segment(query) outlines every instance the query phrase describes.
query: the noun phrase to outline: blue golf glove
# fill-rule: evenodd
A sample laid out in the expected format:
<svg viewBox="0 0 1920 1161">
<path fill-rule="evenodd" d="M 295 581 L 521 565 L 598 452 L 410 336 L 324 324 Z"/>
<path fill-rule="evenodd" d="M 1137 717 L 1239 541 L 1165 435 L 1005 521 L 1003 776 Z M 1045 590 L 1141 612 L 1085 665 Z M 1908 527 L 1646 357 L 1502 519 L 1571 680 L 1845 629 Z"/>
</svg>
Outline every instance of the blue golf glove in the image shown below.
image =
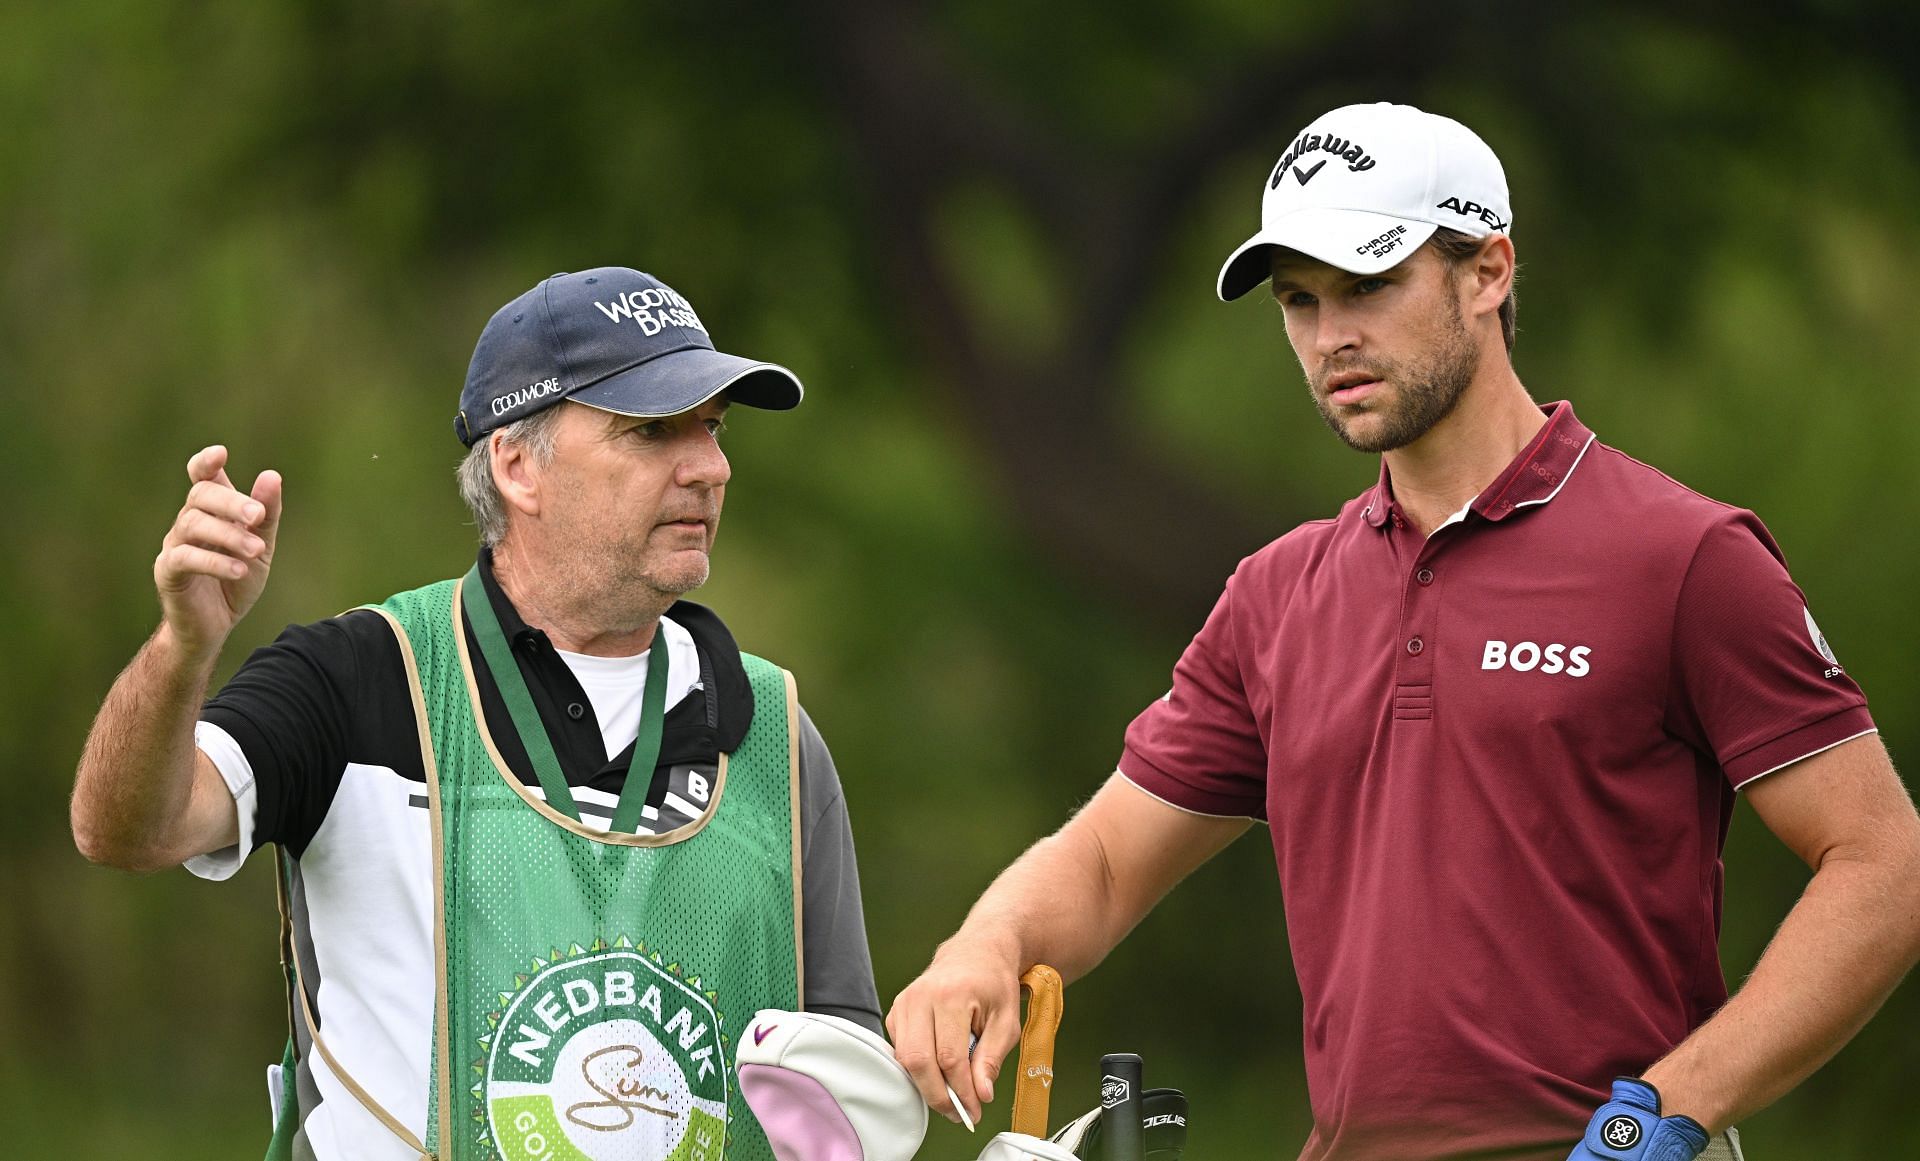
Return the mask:
<svg viewBox="0 0 1920 1161">
<path fill-rule="evenodd" d="M 1570 1153 L 1568 1161 L 1693 1161 L 1709 1145 L 1709 1135 L 1699 1123 L 1684 1115 L 1661 1118 L 1659 1094 L 1653 1087 L 1638 1079 L 1616 1078 L 1612 1086 L 1612 1099 L 1600 1107 L 1591 1119 L 1581 1143 Z"/>
</svg>

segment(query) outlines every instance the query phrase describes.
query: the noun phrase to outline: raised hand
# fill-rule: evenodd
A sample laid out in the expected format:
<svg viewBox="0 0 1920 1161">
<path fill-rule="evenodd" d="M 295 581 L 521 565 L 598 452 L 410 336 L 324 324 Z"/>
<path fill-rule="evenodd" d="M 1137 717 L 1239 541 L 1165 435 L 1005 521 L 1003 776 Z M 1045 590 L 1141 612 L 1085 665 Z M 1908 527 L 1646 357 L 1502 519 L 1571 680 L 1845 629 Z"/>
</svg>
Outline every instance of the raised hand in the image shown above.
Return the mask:
<svg viewBox="0 0 1920 1161">
<path fill-rule="evenodd" d="M 185 502 L 165 538 L 154 565 L 154 578 L 163 613 L 163 626 L 190 655 L 215 654 L 239 620 L 249 611 L 264 589 L 272 559 L 282 507 L 282 479 L 276 471 L 261 471 L 248 494 L 238 491 L 226 473 L 228 450 L 215 444 L 196 453 L 187 464 L 190 486 Z"/>
</svg>

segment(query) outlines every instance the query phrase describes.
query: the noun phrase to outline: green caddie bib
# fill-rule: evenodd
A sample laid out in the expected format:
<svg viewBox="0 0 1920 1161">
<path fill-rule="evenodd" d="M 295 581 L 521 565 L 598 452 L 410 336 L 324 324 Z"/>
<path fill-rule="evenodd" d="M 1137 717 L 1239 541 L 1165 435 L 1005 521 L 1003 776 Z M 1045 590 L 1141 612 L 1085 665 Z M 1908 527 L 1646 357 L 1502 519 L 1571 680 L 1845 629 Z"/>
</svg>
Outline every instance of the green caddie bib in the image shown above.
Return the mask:
<svg viewBox="0 0 1920 1161">
<path fill-rule="evenodd" d="M 436 897 L 436 1005 L 426 1155 L 445 1161 L 774 1161 L 766 1139 L 741 1098 L 733 1068 L 735 1038 L 759 1008 L 799 1008 L 801 989 L 797 704 L 790 675 L 767 661 L 742 653 L 756 708 L 745 738 L 732 754 L 721 754 L 703 814 L 666 835 L 603 833 L 584 827 L 531 792 L 500 758 L 480 707 L 475 666 L 460 620 L 460 581 L 446 581 L 392 597 L 377 609 L 395 628 L 412 688 L 428 787 Z"/>
</svg>

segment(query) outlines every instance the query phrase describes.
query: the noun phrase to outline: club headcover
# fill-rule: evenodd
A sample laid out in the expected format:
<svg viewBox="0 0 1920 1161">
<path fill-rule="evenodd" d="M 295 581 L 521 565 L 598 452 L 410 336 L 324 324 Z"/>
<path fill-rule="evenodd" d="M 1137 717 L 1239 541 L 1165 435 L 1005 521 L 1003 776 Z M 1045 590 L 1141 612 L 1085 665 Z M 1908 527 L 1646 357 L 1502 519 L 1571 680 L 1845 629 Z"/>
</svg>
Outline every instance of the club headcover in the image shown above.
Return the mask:
<svg viewBox="0 0 1920 1161">
<path fill-rule="evenodd" d="M 884 1037 L 847 1020 L 829 1015 L 769 1009 L 757 1012 L 740 1042 L 735 1058 L 741 1093 L 765 1132 L 778 1161 L 909 1161 L 919 1149 L 927 1128 L 928 1107 Z"/>
<path fill-rule="evenodd" d="M 1183 1091 L 1169 1088 L 1152 1088 L 1142 1090 L 1140 1106 L 1144 1129 L 1144 1157 L 1149 1161 L 1180 1161 L 1186 1139 L 1188 1103 Z M 1096 1107 L 1056 1131 L 1050 1140 L 1070 1151 L 1073 1156 L 1091 1161 L 1100 1157 L 1101 1107 Z"/>
<path fill-rule="evenodd" d="M 978 1161 L 1077 1161 L 1075 1154 L 1062 1146 L 1027 1134 L 1003 1132 L 993 1138 L 979 1156 Z"/>
</svg>

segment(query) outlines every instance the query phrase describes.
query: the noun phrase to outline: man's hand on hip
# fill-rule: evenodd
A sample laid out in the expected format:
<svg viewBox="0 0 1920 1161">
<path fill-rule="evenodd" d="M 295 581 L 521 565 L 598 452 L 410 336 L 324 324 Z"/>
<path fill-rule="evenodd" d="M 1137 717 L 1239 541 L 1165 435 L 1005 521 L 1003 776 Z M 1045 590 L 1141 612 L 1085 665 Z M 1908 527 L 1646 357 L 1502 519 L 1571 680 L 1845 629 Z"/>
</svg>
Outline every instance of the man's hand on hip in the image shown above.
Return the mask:
<svg viewBox="0 0 1920 1161">
<path fill-rule="evenodd" d="M 185 654 L 201 658 L 217 652 L 238 621 L 249 611 L 263 590 L 271 563 L 282 506 L 282 481 L 277 471 L 261 471 L 248 495 L 238 491 L 226 474 L 228 451 L 216 444 L 197 452 L 186 465 L 191 485 L 184 504 L 164 540 L 154 566 L 155 582 L 162 608 L 164 629 Z"/>
<path fill-rule="evenodd" d="M 1691 1161 L 1707 1148 L 1710 1137 L 1701 1125 L 1687 1116 L 1661 1117 L 1659 1093 L 1640 1079 L 1620 1078 L 1613 1081 L 1612 1098 L 1595 1113 L 1580 1144 L 1571 1153 L 1568 1161 Z"/>
</svg>

